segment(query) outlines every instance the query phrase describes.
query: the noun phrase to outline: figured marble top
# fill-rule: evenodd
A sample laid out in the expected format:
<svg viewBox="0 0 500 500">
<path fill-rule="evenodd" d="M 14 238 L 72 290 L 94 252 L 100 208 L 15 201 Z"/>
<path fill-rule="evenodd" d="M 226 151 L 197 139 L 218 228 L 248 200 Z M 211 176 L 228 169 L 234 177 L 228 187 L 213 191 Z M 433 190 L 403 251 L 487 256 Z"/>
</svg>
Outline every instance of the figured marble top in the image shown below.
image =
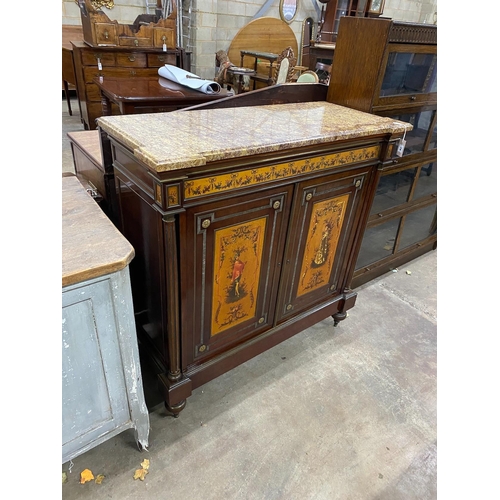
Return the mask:
<svg viewBox="0 0 500 500">
<path fill-rule="evenodd" d="M 101 128 L 131 149 L 136 157 L 154 171 L 163 172 L 204 165 L 210 162 L 347 139 L 387 133 L 403 132 L 412 128 L 410 124 L 385 117 L 381 117 L 323 101 L 313 102 L 218 109 L 203 109 L 162 113 L 98 117 L 98 124 Z"/>
<path fill-rule="evenodd" d="M 76 176 L 62 177 L 62 283 L 63 287 L 118 271 L 126 267 L 135 255 L 133 248 L 106 216 L 80 183 Z"/>
</svg>

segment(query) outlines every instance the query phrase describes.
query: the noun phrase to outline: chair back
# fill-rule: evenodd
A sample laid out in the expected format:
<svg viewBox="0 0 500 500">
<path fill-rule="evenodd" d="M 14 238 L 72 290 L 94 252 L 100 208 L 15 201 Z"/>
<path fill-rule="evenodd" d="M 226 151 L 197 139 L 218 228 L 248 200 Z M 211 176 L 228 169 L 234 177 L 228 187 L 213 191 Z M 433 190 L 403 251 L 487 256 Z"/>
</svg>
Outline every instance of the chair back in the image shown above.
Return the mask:
<svg viewBox="0 0 500 500">
<path fill-rule="evenodd" d="M 276 66 L 273 77 L 273 85 L 276 84 L 290 82 L 295 72 L 295 67 L 297 60 L 295 56 L 294 52 L 291 46 L 289 46 L 283 50 L 276 61 Z"/>
<path fill-rule="evenodd" d="M 314 71 L 308 70 L 302 73 L 297 79 L 297 83 L 318 83 L 319 81 L 319 77 Z"/>
</svg>

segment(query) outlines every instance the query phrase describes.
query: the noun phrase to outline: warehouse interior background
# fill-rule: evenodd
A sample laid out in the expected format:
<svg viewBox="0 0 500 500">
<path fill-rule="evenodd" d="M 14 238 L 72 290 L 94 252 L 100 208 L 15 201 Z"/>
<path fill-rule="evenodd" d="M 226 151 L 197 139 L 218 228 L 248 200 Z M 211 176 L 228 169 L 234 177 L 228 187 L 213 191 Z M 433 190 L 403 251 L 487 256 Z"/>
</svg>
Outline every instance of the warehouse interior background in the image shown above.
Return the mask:
<svg viewBox="0 0 500 500">
<path fill-rule="evenodd" d="M 499 172 L 494 148 L 498 140 L 494 120 L 500 110 L 494 95 L 497 85 L 495 58 L 499 43 L 494 38 L 497 21 L 487 10 L 478 12 L 468 3 L 448 5 L 441 1 L 439 5 L 440 99 L 440 162 L 446 172 L 439 180 L 440 225 L 438 275 L 438 498 L 491 498 L 497 487 L 498 461 L 496 451 L 500 443 L 498 389 L 500 374 L 498 359 L 498 285 L 500 274 L 495 265 L 499 258 L 496 244 Z M 7 277 L 4 310 L 9 319 L 5 332 L 3 378 L 5 382 L 4 427 L 7 431 L 2 462 L 6 489 L 10 492 L 59 497 L 60 485 L 60 286 L 61 241 L 60 226 L 60 133 L 61 99 L 59 73 L 59 13 L 38 2 L 29 2 L 34 12 L 23 12 L 23 35 L 15 44 L 31 57 L 17 79 L 7 79 L 9 64 L 7 57 L 3 85 L 5 124 L 3 130 L 9 144 L 4 148 L 6 177 L 2 196 L 6 236 L 3 254 Z M 21 375 L 21 381 L 11 382 L 13 373 Z M 7 344 L 10 332 L 14 341 Z M 22 187 L 20 194 L 13 190 Z"/>
</svg>

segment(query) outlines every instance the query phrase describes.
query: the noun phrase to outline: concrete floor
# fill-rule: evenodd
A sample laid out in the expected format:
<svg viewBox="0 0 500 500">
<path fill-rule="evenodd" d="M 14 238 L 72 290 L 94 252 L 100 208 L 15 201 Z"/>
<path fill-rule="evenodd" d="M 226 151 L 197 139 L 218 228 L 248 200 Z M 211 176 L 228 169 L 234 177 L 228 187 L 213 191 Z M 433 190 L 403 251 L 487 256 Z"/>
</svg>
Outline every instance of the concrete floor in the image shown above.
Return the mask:
<svg viewBox="0 0 500 500">
<path fill-rule="evenodd" d="M 374 280 L 359 288 L 356 306 L 349 311 L 349 317 L 334 329 L 332 319 L 323 321 L 194 391 L 177 420 L 166 414 L 147 366 L 142 367 L 151 424 L 149 451 L 140 452 L 136 447 L 132 430 L 124 432 L 62 466 L 68 478 L 62 486 L 62 499 L 105 499 L 302 500 L 425 500 L 437 498 L 436 352 L 437 348 L 437 251 L 432 251 L 393 272 Z M 71 130 L 82 130 L 77 103 L 73 100 L 73 117 L 69 117 L 63 101 L 63 171 L 73 171 L 71 152 L 64 134 Z M 80 472 L 87 468 L 105 477 L 102 483 L 79 483 Z M 132 479 L 144 458 L 150 461 L 149 473 L 143 481 Z"/>
</svg>

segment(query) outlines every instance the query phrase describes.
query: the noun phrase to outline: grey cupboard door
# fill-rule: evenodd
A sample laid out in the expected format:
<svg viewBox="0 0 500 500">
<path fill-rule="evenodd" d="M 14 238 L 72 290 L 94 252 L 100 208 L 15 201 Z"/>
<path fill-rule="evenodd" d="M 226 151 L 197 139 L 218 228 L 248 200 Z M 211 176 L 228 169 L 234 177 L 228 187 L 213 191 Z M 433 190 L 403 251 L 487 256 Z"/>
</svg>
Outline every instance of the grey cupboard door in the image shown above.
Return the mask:
<svg viewBox="0 0 500 500">
<path fill-rule="evenodd" d="M 100 437 L 131 421 L 124 373 L 120 352 L 119 333 L 113 305 L 110 279 L 100 281 L 64 292 L 62 298 L 62 401 L 63 457 L 69 458 L 86 450 L 101 441 Z"/>
</svg>

